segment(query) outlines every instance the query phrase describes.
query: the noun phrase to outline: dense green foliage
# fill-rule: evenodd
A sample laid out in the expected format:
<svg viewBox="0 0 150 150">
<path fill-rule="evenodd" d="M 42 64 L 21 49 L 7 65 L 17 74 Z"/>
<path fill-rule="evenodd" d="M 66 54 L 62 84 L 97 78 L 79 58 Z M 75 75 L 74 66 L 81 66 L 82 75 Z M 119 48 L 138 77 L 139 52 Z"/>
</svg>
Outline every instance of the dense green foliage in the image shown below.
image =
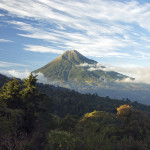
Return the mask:
<svg viewBox="0 0 150 150">
<path fill-rule="evenodd" d="M 13 80 L 8 82 L 4 84 L 0 91 L 0 149 L 16 150 L 35 149 L 39 148 L 42 149 L 44 143 L 39 143 L 38 141 L 44 142 L 45 131 L 49 129 L 46 128 L 46 123 L 50 120 L 51 116 L 49 114 L 45 114 L 50 117 L 47 120 L 43 117 L 46 110 L 46 107 L 44 103 L 46 101 L 51 101 L 46 95 L 40 94 L 35 86 L 36 80 L 36 76 L 31 75 L 26 80 L 25 78 L 22 85 L 18 80 L 14 78 Z M 51 109 L 51 106 L 48 108 Z"/>
<path fill-rule="evenodd" d="M 101 97 L 96 94 L 92 94 L 88 93 L 86 94 L 82 94 L 78 92 L 71 90 L 73 91 L 64 88 L 56 87 L 49 85 L 39 84 L 39 83 L 35 86 L 43 93 L 44 93 L 53 99 L 54 111 L 56 115 L 63 117 L 67 115 L 68 114 L 81 116 L 88 112 L 91 112 L 95 110 L 102 111 L 110 112 L 112 113 L 116 113 L 116 107 L 121 106 L 119 105 L 127 104 L 132 106 L 136 109 L 150 113 L 150 106 L 138 103 L 137 101 L 133 102 L 128 99 L 119 100 L 115 99 L 112 99 L 107 96 L 105 97 Z"/>
<path fill-rule="evenodd" d="M 72 117 L 62 118 L 63 123 L 64 125 L 65 121 L 68 128 L 62 130 L 62 124 L 58 124 L 60 125 L 54 130 L 51 130 L 47 137 L 48 142 L 46 146 L 46 150 L 62 150 L 66 149 L 71 150 L 148 150 L 150 147 L 150 140 L 149 142 L 150 134 L 150 124 L 146 115 L 139 111 L 132 108 L 130 111 L 125 107 L 128 105 L 124 105 L 124 110 L 119 113 L 115 114 L 102 111 L 94 111 L 90 113 L 87 113 L 82 117 L 76 121 L 76 125 L 72 126 L 72 130 L 71 131 L 71 126 L 69 126 L 68 121 Z M 128 117 L 128 121 L 126 122 L 123 120 L 126 119 L 126 111 L 127 111 Z"/>
<path fill-rule="evenodd" d="M 56 88 L 52 86 L 40 84 L 36 84 L 36 77 L 31 74 L 29 77 L 21 82 L 14 78 L 13 80 L 6 82 L 0 90 L 0 150 L 150 150 L 150 119 L 148 114 L 150 110 L 149 106 L 142 105 L 136 102 L 131 102 L 128 100 L 120 101 L 111 99 L 108 97 L 103 98 L 96 95 L 86 94 L 80 94 L 74 91 L 69 91 L 62 88 Z M 38 89 L 40 89 L 40 93 Z"/>
</svg>

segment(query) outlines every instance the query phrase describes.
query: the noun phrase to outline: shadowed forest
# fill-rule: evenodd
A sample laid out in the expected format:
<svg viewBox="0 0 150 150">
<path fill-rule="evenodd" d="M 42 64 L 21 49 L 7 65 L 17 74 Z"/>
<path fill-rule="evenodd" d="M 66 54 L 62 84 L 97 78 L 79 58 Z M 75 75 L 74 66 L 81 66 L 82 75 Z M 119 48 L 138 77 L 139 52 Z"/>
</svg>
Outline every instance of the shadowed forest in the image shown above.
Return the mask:
<svg viewBox="0 0 150 150">
<path fill-rule="evenodd" d="M 0 90 L 0 150 L 150 150 L 150 106 L 144 105 L 137 102 L 132 102 L 128 99 L 122 100 L 111 99 L 108 97 L 100 97 L 96 94 L 80 94 L 80 93 L 62 88 L 36 83 L 37 81 L 36 76 L 31 75 L 22 81 L 15 78 L 12 80 L 3 82 L 4 84 Z"/>
</svg>

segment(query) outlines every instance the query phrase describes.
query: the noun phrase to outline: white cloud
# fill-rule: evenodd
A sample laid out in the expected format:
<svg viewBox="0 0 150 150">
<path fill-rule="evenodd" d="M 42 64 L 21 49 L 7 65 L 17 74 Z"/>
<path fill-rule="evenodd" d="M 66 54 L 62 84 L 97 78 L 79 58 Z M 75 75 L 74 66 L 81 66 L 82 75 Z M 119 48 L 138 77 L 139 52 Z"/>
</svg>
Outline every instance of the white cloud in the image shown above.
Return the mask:
<svg viewBox="0 0 150 150">
<path fill-rule="evenodd" d="M 144 67 L 139 66 L 135 67 L 125 68 L 126 67 L 116 69 L 116 71 L 118 70 L 120 72 L 133 77 L 135 78 L 135 81 L 134 82 L 132 81 L 130 82 L 136 83 L 145 83 L 150 84 L 150 66 Z"/>
<path fill-rule="evenodd" d="M 61 31 L 53 30 L 48 31 L 41 29 L 32 27 L 32 25 L 26 24 L 27 23 L 12 21 L 14 22 L 9 22 L 9 23 L 17 25 L 17 27 L 16 28 L 20 30 L 26 31 L 29 33 L 25 34 L 18 34 L 18 35 L 30 38 L 41 39 L 46 41 L 51 42 L 56 45 L 55 48 L 51 46 L 46 46 L 48 47 L 40 46 L 42 47 L 38 46 L 36 47 L 37 49 L 41 48 L 42 49 L 38 51 L 44 53 L 50 52 L 50 48 L 52 49 L 56 49 L 60 47 L 63 49 L 61 50 L 72 49 L 77 49 L 82 52 L 82 54 L 101 57 L 103 56 L 108 57 L 116 56 L 117 57 L 127 57 L 131 56 L 127 53 L 119 52 L 115 52 L 120 48 L 126 46 L 130 43 L 131 43 L 131 41 L 126 39 L 121 39 L 116 37 L 98 36 L 99 35 L 90 36 L 84 35 L 80 33 L 70 33 Z M 25 50 L 29 50 L 36 51 L 35 50 L 35 45 L 33 50 L 33 48 L 25 48 Z M 55 51 L 57 50 L 51 50 L 51 51 Z M 133 41 L 132 44 L 135 44 Z M 57 46 L 60 45 L 63 45 L 61 46 Z M 62 53 L 62 50 L 61 52 L 58 53 Z M 93 40 L 90 39 L 93 38 Z M 86 50 L 86 52 L 83 51 Z M 46 50 L 41 50 L 44 49 Z"/>
<path fill-rule="evenodd" d="M 93 64 L 83 63 L 79 65 L 76 66 L 83 67 L 92 67 L 96 65 L 97 64 Z"/>
<path fill-rule="evenodd" d="M 51 83 L 44 75 L 44 74 L 39 72 L 39 73 L 34 74 L 36 73 L 33 74 L 38 76 L 37 77 L 38 81 L 37 82 L 46 84 L 50 84 Z"/>
<path fill-rule="evenodd" d="M 1 73 L 9 77 L 13 77 L 20 78 L 20 79 L 27 78 L 30 74 L 31 73 L 27 70 L 23 71 L 25 72 L 18 71 L 13 69 L 14 70 L 1 70 L 0 73 Z"/>
<path fill-rule="evenodd" d="M 139 57 L 143 59 L 150 59 L 150 52 L 145 52 L 139 51 L 135 51 L 138 55 L 139 53 Z"/>
<path fill-rule="evenodd" d="M 89 64 L 86 63 L 78 65 L 81 67 L 88 67 L 87 70 L 90 71 L 100 70 L 107 71 L 114 71 L 120 73 L 124 75 L 128 75 L 127 76 L 135 78 L 135 80 L 134 81 L 129 78 L 127 78 L 121 81 L 116 81 L 119 82 L 124 82 L 141 83 L 145 83 L 150 84 L 150 66 L 140 66 L 132 64 L 121 64 L 123 65 L 119 64 L 118 66 L 112 66 L 104 64 L 99 63 L 95 64 Z"/>
<path fill-rule="evenodd" d="M 0 17 L 3 17 L 4 15 L 5 14 L 0 14 Z"/>
<path fill-rule="evenodd" d="M 12 69 L 14 70 L 1 70 L 0 73 L 5 75 L 9 77 L 14 77 L 22 79 L 27 78 L 29 77 L 27 76 L 29 76 L 31 72 L 29 70 L 21 71 L 16 70 Z M 50 83 L 48 79 L 41 73 L 35 73 L 37 74 L 34 73 L 33 75 L 37 75 L 36 79 L 37 77 L 37 82 L 41 83 L 48 84 Z"/>
<path fill-rule="evenodd" d="M 120 39 L 116 37 L 111 37 L 103 36 L 99 37 L 99 36 L 94 37 L 95 35 L 91 37 L 91 36 L 84 35 L 80 33 L 71 33 L 60 31 L 53 30 L 49 31 L 46 31 L 42 29 L 32 27 L 32 25 L 21 22 L 18 22 L 14 21 L 9 23 L 16 25 L 18 26 L 16 28 L 20 30 L 26 31 L 29 33 L 27 34 L 18 34 L 21 36 L 38 39 L 40 39 L 51 42 L 52 42 L 58 45 L 57 46 L 55 46 L 59 48 L 59 44 L 64 45 L 60 47 L 62 48 L 61 52 L 60 50 L 56 51 L 54 47 L 50 46 L 44 47 L 46 46 L 32 46 L 32 48 L 30 44 L 25 50 L 29 50 L 33 51 L 46 53 L 49 52 L 53 52 L 54 54 L 54 51 L 60 54 L 60 53 L 64 52 L 62 50 L 71 49 L 79 49 L 77 50 L 82 51 L 83 54 L 88 55 L 94 56 L 113 57 L 111 56 L 120 57 L 129 57 L 131 56 L 127 53 L 119 52 L 114 52 L 120 48 L 121 47 L 127 46 L 131 41 L 130 41 L 126 39 Z M 86 53 L 85 54 L 83 50 L 81 50 L 81 46 L 85 51 L 86 49 Z M 95 40 L 91 40 L 91 38 L 95 38 Z M 133 41 L 132 44 L 134 44 Z"/>
<path fill-rule="evenodd" d="M 14 41 L 4 39 L 0 39 L 0 42 L 12 42 Z"/>
<path fill-rule="evenodd" d="M 121 57 L 132 58 L 134 57 L 143 58 L 132 51 L 138 48 L 141 52 L 142 50 L 150 45 L 148 41 L 143 47 L 143 40 L 145 43 L 147 39 L 141 39 L 142 35 L 146 37 L 145 33 L 144 33 L 139 30 L 143 29 L 149 33 L 150 31 L 150 4 L 148 3 L 141 4 L 137 1 L 128 1 L 122 2 L 118 1 L 88 0 L 85 1 L 73 0 L 72 1 L 68 0 L 64 1 L 60 0 L 55 1 L 53 0 L 19 0 L 21 1 L 13 0 L 1 0 L 0 4 L 0 8 L 9 12 L 8 16 L 11 15 L 32 20 L 38 20 L 37 23 L 25 23 L 17 21 L 8 21 L 12 24 L 18 29 L 26 33 L 18 33 L 19 36 L 23 36 L 29 38 L 40 39 L 50 43 L 52 50 L 61 47 L 62 52 L 67 49 L 75 49 L 79 50 L 82 54 L 87 55 L 101 57 Z M 49 52 L 48 47 L 41 52 Z M 137 32 L 137 27 L 139 29 Z"/>
<path fill-rule="evenodd" d="M 24 45 L 27 47 L 23 49 L 25 50 L 34 52 L 47 53 L 52 53 L 61 54 L 64 52 L 61 50 L 53 49 L 52 47 L 48 46 L 49 47 L 44 46 L 32 45 Z"/>
<path fill-rule="evenodd" d="M 19 64 L 10 62 L 0 61 L 0 67 L 11 67 L 16 66 L 27 67 L 29 65 Z"/>
<path fill-rule="evenodd" d="M 89 19 L 101 20 L 108 21 L 119 21 L 127 23 L 135 23 L 144 28 L 149 30 L 150 29 L 149 25 L 150 21 L 149 16 L 150 5 L 149 3 L 141 4 L 139 2 L 135 1 L 122 2 L 116 1 L 109 1 L 95 0 L 79 1 L 71 0 L 73 1 L 68 0 L 64 1 L 58 0 L 59 1 L 41 0 L 35 0 L 37 1 L 29 0 L 24 1 L 22 0 L 18 1 L 16 0 L 10 1 L 12 0 L 1 0 L 0 4 L 0 8 L 6 10 L 12 14 L 21 17 L 26 17 L 39 19 L 43 19 L 51 21 L 52 20 L 53 22 L 58 21 L 63 24 L 69 23 L 71 27 L 73 24 L 77 27 L 83 27 L 83 22 L 87 21 L 89 24 L 90 20 Z M 78 22 L 82 20 L 81 24 Z"/>
<path fill-rule="evenodd" d="M 26 31 L 28 33 L 24 34 L 17 34 L 20 36 L 29 37 L 27 38 L 41 39 L 47 41 L 54 41 L 58 39 L 57 37 L 56 39 L 56 34 L 52 33 L 42 29 L 41 30 L 39 26 L 39 28 L 37 27 L 33 27 L 32 24 L 28 24 L 23 22 L 17 21 L 7 21 L 7 23 L 15 25 L 14 29 L 15 28 L 22 31 Z M 59 36 L 58 34 L 57 36 Z"/>
<path fill-rule="evenodd" d="M 106 65 L 99 63 L 90 64 L 86 63 L 82 63 L 82 64 L 76 66 L 81 67 L 87 67 L 88 68 L 88 72 L 89 71 L 102 70 L 107 67 Z"/>
</svg>

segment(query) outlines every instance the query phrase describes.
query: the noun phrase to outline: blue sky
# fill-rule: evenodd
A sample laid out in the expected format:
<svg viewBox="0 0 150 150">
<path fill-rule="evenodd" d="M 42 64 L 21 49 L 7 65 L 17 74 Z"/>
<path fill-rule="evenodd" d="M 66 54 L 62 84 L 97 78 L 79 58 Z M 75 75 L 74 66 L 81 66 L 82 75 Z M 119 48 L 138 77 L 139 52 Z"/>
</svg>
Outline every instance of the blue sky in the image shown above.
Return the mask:
<svg viewBox="0 0 150 150">
<path fill-rule="evenodd" d="M 150 2 L 147 0 L 119 0 L 63 0 L 6 0 L 0 0 L 0 72 L 7 74 L 7 73 L 18 76 L 21 72 L 21 76 L 46 64 L 54 59 L 67 50 L 77 50 L 84 55 L 99 62 L 107 65 L 114 70 L 137 78 L 139 82 L 142 82 L 143 78 L 145 83 L 150 83 Z"/>
</svg>

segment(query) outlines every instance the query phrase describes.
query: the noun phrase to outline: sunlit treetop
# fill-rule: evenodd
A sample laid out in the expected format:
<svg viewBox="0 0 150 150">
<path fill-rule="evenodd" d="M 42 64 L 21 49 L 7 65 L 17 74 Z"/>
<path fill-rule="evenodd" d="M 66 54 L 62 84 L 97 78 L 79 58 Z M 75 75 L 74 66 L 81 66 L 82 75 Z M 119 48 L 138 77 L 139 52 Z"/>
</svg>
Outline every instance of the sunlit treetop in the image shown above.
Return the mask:
<svg viewBox="0 0 150 150">
<path fill-rule="evenodd" d="M 132 107 L 133 106 L 128 105 L 124 104 L 126 105 L 121 105 L 121 106 L 117 108 L 117 115 L 122 115 L 120 114 L 129 115 L 130 114 Z"/>
<path fill-rule="evenodd" d="M 83 122 L 88 120 L 99 121 L 97 122 L 101 121 L 99 122 L 103 121 L 104 122 L 108 120 L 109 118 L 110 120 L 114 117 L 111 115 L 109 115 L 111 114 L 103 111 L 98 111 L 94 110 L 93 112 L 87 113 L 85 114 L 81 120 L 81 122 Z"/>
</svg>

